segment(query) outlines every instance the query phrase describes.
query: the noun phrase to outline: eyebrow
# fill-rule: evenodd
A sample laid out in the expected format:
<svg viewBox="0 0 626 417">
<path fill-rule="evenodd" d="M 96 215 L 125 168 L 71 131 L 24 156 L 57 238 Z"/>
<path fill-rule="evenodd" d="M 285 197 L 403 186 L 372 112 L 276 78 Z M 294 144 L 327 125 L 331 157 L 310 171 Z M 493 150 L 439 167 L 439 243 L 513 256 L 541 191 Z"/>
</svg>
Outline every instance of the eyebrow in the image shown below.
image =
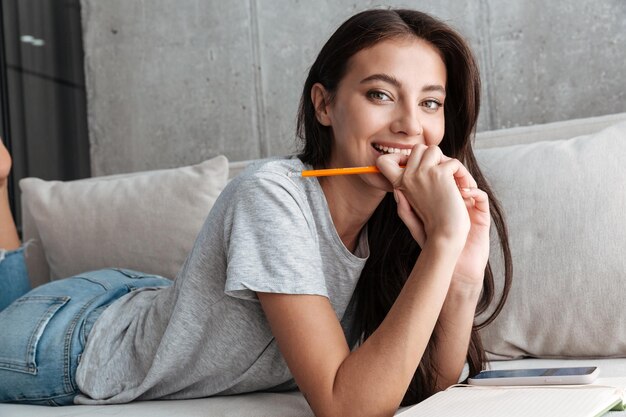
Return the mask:
<svg viewBox="0 0 626 417">
<path fill-rule="evenodd" d="M 402 85 L 396 78 L 391 75 L 380 73 L 371 75 L 363 79 L 360 83 L 363 84 L 376 80 L 385 82 L 390 84 L 400 89 Z M 440 85 L 436 84 L 429 84 L 422 87 L 422 92 L 439 92 L 445 95 L 446 91 L 444 87 Z"/>
</svg>

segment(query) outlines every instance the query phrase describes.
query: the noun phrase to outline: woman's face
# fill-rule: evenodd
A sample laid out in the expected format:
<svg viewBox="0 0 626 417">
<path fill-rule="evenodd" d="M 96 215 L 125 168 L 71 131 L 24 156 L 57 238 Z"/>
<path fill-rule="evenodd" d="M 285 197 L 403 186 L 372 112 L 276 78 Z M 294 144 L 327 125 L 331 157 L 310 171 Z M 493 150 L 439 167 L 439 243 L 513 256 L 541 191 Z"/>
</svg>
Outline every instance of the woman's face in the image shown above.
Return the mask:
<svg viewBox="0 0 626 417">
<path fill-rule="evenodd" d="M 312 97 L 318 110 L 317 117 L 321 123 L 332 128 L 333 138 L 329 167 L 374 166 L 378 157 L 385 153 L 403 153 L 407 155 L 415 144 L 438 145 L 444 136 L 444 106 L 446 79 L 446 68 L 437 50 L 421 39 L 383 40 L 372 47 L 360 51 L 349 60 L 346 74 L 340 82 L 333 100 L 321 110 L 315 97 L 323 96 L 328 103 L 328 96 L 320 83 L 313 87 Z M 360 175 L 359 179 L 377 188 L 388 190 L 389 184 L 382 175 Z"/>
</svg>

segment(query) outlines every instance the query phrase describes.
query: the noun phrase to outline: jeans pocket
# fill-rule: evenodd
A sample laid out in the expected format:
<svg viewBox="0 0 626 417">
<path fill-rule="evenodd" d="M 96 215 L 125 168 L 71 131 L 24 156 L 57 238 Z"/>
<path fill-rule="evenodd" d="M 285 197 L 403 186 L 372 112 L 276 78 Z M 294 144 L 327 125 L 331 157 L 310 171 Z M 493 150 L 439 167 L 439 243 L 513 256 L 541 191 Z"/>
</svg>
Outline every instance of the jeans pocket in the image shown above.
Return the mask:
<svg viewBox="0 0 626 417">
<path fill-rule="evenodd" d="M 34 295 L 21 297 L 0 313 L 0 334 L 3 340 L 0 344 L 0 368 L 35 375 L 37 374 L 37 345 L 46 327 L 57 311 L 69 301 L 71 297 L 63 296 L 38 296 Z"/>
</svg>

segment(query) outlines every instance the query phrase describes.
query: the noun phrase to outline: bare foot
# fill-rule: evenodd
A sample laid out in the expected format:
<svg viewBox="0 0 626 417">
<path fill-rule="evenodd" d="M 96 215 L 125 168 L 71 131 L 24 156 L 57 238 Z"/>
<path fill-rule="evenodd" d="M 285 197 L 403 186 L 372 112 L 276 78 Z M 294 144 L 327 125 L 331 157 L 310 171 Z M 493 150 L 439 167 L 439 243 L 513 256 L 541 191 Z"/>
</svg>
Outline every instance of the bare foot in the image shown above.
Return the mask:
<svg viewBox="0 0 626 417">
<path fill-rule="evenodd" d="M 8 151 L 0 138 L 0 187 L 5 186 L 7 182 L 7 178 L 8 178 L 12 163 L 11 157 Z"/>
</svg>

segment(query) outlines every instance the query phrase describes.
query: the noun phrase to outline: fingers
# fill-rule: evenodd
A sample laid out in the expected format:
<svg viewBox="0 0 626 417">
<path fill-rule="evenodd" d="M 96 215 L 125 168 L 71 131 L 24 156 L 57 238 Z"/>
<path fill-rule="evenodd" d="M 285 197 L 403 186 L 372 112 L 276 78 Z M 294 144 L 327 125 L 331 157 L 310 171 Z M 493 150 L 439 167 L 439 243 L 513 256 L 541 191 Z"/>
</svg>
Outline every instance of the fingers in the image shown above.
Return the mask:
<svg viewBox="0 0 626 417">
<path fill-rule="evenodd" d="M 426 240 L 425 230 L 423 224 L 413 210 L 403 193 L 399 190 L 393 190 L 394 196 L 397 203 L 397 212 L 400 218 L 405 224 L 420 247 L 424 247 Z"/>
<path fill-rule="evenodd" d="M 477 183 L 468 170 L 459 160 L 445 156 L 438 146 L 427 146 L 422 144 L 418 144 L 413 147 L 409 157 L 399 154 L 388 154 L 380 156 L 377 160 L 376 163 L 381 172 L 391 183 L 394 189 L 401 188 L 403 180 L 403 176 L 408 177 L 415 175 L 418 171 L 436 167 L 451 175 L 454 179 L 458 188 L 468 188 L 472 189 L 477 188 Z M 405 169 L 400 167 L 405 164 Z"/>
<path fill-rule="evenodd" d="M 441 163 L 440 166 L 445 170 L 451 174 L 454 178 L 459 188 L 477 188 L 477 184 L 475 180 L 467 169 L 458 159 L 450 159 Z"/>
<path fill-rule="evenodd" d="M 440 163 L 443 158 L 449 159 L 442 154 L 440 149 L 436 146 L 429 147 L 422 144 L 417 144 L 412 149 L 411 153 L 408 157 L 402 154 L 385 154 L 377 158 L 376 165 L 384 176 L 390 181 L 394 188 L 399 188 L 401 184 L 403 175 L 407 172 L 410 177 L 423 163 L 423 157 L 426 152 L 433 154 L 430 159 L 437 162 L 429 162 L 430 165 L 436 165 Z M 401 168 L 400 165 L 405 165 L 405 168 Z"/>
<path fill-rule="evenodd" d="M 486 192 L 480 189 L 476 188 L 460 188 L 461 195 L 466 201 L 469 206 L 468 209 L 473 208 L 483 213 L 488 214 L 490 213 L 489 206 L 489 201 L 488 196 Z"/>
<path fill-rule="evenodd" d="M 377 166 L 381 172 L 392 184 L 393 188 L 397 188 L 402 180 L 403 170 L 399 165 L 406 163 L 407 155 L 393 154 L 386 154 L 377 158 L 376 163 Z"/>
<path fill-rule="evenodd" d="M 407 164 L 407 168 L 418 167 L 428 168 L 440 165 L 445 169 L 452 173 L 459 187 L 463 187 L 476 188 L 476 183 L 466 167 L 458 160 L 444 155 L 440 148 L 436 146 L 415 145 Z"/>
<path fill-rule="evenodd" d="M 477 183 L 466 167 L 458 160 L 444 155 L 440 148 L 436 146 L 432 146 L 428 147 L 422 147 L 419 162 L 419 169 L 427 169 L 435 167 L 443 170 L 443 172 L 453 177 L 456 183 L 458 188 L 477 188 Z M 408 169 L 411 161 L 406 164 Z"/>
<path fill-rule="evenodd" d="M 431 146 L 422 150 L 421 160 L 419 165 L 423 168 L 428 168 L 442 164 L 444 161 L 444 154 L 438 146 Z"/>
<path fill-rule="evenodd" d="M 413 147 L 406 163 L 406 168 L 408 171 L 412 171 L 416 170 L 421 163 L 424 154 L 429 147 L 423 144 L 418 144 Z"/>
</svg>

